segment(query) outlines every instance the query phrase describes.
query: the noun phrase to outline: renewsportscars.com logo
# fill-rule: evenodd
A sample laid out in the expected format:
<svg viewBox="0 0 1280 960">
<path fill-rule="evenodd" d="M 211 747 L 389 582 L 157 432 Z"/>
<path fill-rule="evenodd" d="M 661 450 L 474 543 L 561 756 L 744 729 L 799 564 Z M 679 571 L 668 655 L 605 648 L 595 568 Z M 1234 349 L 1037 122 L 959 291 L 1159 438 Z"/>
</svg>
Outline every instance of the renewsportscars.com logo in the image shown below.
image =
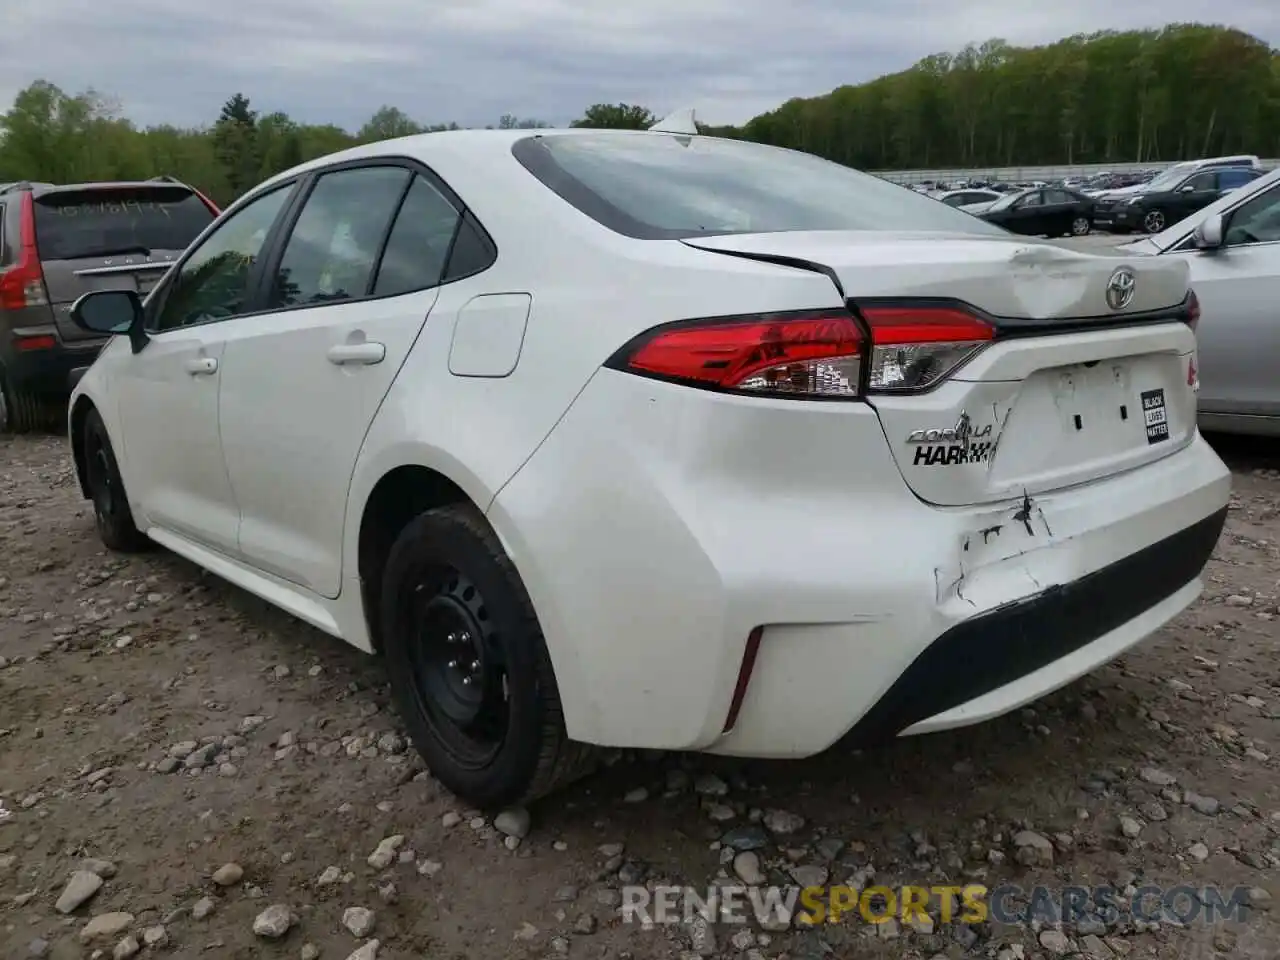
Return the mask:
<svg viewBox="0 0 1280 960">
<path fill-rule="evenodd" d="M 1241 886 L 1225 892 L 1214 886 L 1141 886 L 1130 895 L 1112 886 L 1021 887 L 1013 884 L 994 887 L 974 884 L 963 886 L 867 886 L 788 887 L 768 886 L 714 886 L 701 890 L 686 886 L 623 887 L 620 911 L 623 922 L 647 925 L 689 923 L 698 918 L 724 923 L 756 923 L 767 928 L 858 921 L 878 925 L 892 920 L 906 924 L 962 924 L 993 923 L 1009 925 L 1074 923 L 1090 917 L 1110 927 L 1128 916 L 1137 921 L 1185 926 L 1210 925 L 1248 918 L 1250 890 Z"/>
</svg>

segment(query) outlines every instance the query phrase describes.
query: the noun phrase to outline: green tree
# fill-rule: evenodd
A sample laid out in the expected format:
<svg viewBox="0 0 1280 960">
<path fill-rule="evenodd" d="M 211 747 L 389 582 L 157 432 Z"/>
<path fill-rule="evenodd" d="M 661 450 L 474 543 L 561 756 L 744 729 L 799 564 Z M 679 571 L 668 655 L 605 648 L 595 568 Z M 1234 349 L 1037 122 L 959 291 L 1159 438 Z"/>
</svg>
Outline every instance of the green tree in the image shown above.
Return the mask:
<svg viewBox="0 0 1280 960">
<path fill-rule="evenodd" d="M 425 132 L 425 128 L 396 107 L 385 105 L 377 110 L 356 135 L 359 142 L 371 142 L 413 135 Z"/>
<path fill-rule="evenodd" d="M 260 179 L 262 160 L 258 137 L 257 114 L 250 107 L 250 101 L 242 93 L 236 93 L 225 103 L 213 129 L 214 148 L 219 161 L 223 166 L 228 185 L 237 194 L 246 190 Z"/>
<path fill-rule="evenodd" d="M 660 119 L 645 107 L 623 103 L 617 104 L 596 104 L 587 108 L 582 118 L 573 122 L 571 126 L 578 127 L 644 130 Z"/>
</svg>

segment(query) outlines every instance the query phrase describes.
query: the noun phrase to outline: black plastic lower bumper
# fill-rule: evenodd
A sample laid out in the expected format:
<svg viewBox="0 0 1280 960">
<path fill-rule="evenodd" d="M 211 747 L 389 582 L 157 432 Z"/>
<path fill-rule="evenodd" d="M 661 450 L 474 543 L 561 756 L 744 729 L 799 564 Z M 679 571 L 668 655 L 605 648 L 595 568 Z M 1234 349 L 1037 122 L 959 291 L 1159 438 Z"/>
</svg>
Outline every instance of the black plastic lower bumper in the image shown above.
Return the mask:
<svg viewBox="0 0 1280 960">
<path fill-rule="evenodd" d="M 1197 577 L 1209 559 L 1225 524 L 1226 507 L 1196 524 L 1071 583 L 1055 586 L 1037 595 L 1005 605 L 952 627 L 922 652 L 845 738 L 855 743 L 884 742 L 916 723 L 965 703 L 1019 679 L 1091 643 L 1163 601 Z"/>
</svg>

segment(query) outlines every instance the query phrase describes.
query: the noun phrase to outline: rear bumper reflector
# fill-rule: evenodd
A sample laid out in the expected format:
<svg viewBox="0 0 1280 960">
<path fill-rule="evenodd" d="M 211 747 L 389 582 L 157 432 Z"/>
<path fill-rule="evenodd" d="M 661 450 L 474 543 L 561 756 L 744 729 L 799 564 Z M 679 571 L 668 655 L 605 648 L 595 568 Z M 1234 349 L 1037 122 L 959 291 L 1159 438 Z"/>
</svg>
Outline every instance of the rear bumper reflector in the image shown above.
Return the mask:
<svg viewBox="0 0 1280 960">
<path fill-rule="evenodd" d="M 735 725 L 751 678 L 763 632 L 763 627 L 756 627 L 749 634 L 743 656 L 729 711 L 722 732 L 729 733 Z"/>
</svg>

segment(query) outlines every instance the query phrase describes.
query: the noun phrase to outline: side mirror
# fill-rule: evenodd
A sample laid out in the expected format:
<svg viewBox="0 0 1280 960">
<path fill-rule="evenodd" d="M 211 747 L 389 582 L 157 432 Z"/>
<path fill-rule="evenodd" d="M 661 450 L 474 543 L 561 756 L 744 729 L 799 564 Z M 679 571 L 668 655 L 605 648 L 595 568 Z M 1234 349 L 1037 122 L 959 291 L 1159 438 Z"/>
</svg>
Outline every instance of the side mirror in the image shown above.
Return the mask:
<svg viewBox="0 0 1280 960">
<path fill-rule="evenodd" d="M 143 321 L 142 303 L 135 290 L 101 290 L 85 294 L 76 300 L 71 309 L 71 319 L 81 328 L 92 333 L 122 335 L 129 336 L 134 354 L 139 352 L 149 342 L 142 325 Z"/>
<path fill-rule="evenodd" d="M 1185 194 L 1189 194 L 1195 192 L 1195 188 L 1192 184 L 1188 184 L 1179 188 L 1179 192 Z"/>
<path fill-rule="evenodd" d="M 1222 215 L 1217 213 L 1207 216 L 1194 230 L 1194 241 L 1197 248 L 1203 250 L 1216 250 L 1222 248 L 1224 244 L 1224 223 Z"/>
</svg>

